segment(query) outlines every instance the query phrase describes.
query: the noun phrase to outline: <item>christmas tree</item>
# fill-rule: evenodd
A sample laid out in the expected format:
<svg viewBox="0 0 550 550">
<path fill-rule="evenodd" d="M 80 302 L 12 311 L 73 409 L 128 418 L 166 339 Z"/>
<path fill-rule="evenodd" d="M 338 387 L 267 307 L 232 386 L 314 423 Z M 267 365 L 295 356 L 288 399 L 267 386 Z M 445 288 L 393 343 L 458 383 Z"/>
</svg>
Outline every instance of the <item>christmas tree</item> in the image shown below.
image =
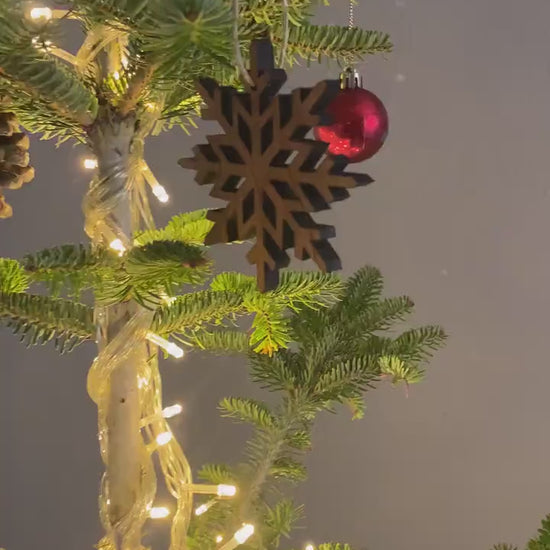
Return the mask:
<svg viewBox="0 0 550 550">
<path fill-rule="evenodd" d="M 407 297 L 382 298 L 382 279 L 376 269 L 365 267 L 345 282 L 333 274 L 283 271 L 276 287 L 261 293 L 253 277 L 224 272 L 214 277 L 204 242 L 214 226 L 207 211 L 181 213 L 164 228 L 155 228 L 149 205 L 149 190 L 162 202 L 169 197 L 144 160 L 145 138 L 173 128 L 192 126 L 201 104 L 195 80 L 209 78 L 225 86 L 252 86 L 247 68 L 250 42 L 269 39 L 280 67 L 325 57 L 345 65 L 365 55 L 390 51 L 388 34 L 355 28 L 311 25 L 316 0 L 74 0 L 54 9 L 12 0 L 0 0 L 1 186 L 14 189 L 33 178 L 27 151 L 29 143 L 19 126 L 46 139 L 84 143 L 90 150 L 89 166 L 96 171 L 82 205 L 90 245 L 66 244 L 18 259 L 0 260 L 0 311 L 3 322 L 30 345 L 52 342 L 63 353 L 83 342 L 97 342 L 99 354 L 89 370 L 88 393 L 97 405 L 100 452 L 105 465 L 100 497 L 100 518 L 106 533 L 98 548 L 133 550 L 142 548 L 142 529 L 148 519 L 171 514 L 171 548 L 233 548 L 245 542 L 251 548 L 275 548 L 299 518 L 302 510 L 279 492 L 278 484 L 304 479 L 300 455 L 309 448 L 311 427 L 318 413 L 345 402 L 361 417 L 363 392 L 383 376 L 409 384 L 420 380 L 425 362 L 445 337 L 437 326 L 385 333 L 413 309 Z M 163 407 L 158 350 L 178 357 L 192 347 L 220 353 L 240 353 L 248 356 L 253 379 L 281 396 L 275 407 L 245 398 L 226 398 L 221 404 L 223 414 L 254 425 L 254 433 L 240 465 L 205 465 L 195 479 L 182 449 L 173 436 L 167 421 L 179 407 Z M 155 458 L 176 504 L 171 511 L 156 506 Z M 59 46 L 69 27 L 76 26 L 84 33 L 81 47 L 72 54 Z M 0 216 L 9 216 L 12 210 L 2 198 Z M 33 293 L 34 284 L 47 284 L 48 293 Z"/>
</svg>

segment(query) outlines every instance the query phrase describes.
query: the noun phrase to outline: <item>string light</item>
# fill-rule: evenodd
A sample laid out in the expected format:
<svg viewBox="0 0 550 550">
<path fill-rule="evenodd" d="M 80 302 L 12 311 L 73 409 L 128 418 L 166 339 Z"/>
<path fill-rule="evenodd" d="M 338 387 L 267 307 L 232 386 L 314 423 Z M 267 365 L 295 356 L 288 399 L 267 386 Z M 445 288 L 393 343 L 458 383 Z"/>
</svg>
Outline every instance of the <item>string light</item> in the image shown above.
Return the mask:
<svg viewBox="0 0 550 550">
<path fill-rule="evenodd" d="M 118 252 L 120 257 L 121 256 L 122 256 L 126 250 L 126 248 L 121 240 L 121 239 L 118 238 L 113 240 L 110 244 L 110 248 Z"/>
<path fill-rule="evenodd" d="M 255 529 L 252 524 L 244 524 L 242 528 L 237 531 L 234 535 L 234 539 L 240 544 L 244 544 L 254 533 Z"/>
<path fill-rule="evenodd" d="M 165 445 L 172 440 L 173 436 L 174 435 L 170 432 L 166 431 L 161 433 L 156 437 L 156 441 L 159 446 L 161 446 Z"/>
<path fill-rule="evenodd" d="M 150 518 L 155 519 L 159 519 L 166 518 L 169 514 L 170 513 L 167 507 L 152 507 L 149 513 Z"/>
<path fill-rule="evenodd" d="M 208 511 L 215 502 L 216 501 L 212 500 L 210 501 L 202 504 L 195 509 L 195 516 L 199 516 L 203 514 Z"/>
<path fill-rule="evenodd" d="M 183 407 L 179 404 L 176 404 L 166 407 L 162 410 L 162 416 L 166 419 L 171 418 L 181 413 L 183 409 Z"/>
<path fill-rule="evenodd" d="M 90 157 L 88 157 L 83 160 L 83 164 L 84 168 L 89 170 L 96 169 L 98 166 L 98 162 L 96 158 Z"/>
<path fill-rule="evenodd" d="M 236 486 L 230 485 L 220 484 L 217 488 L 217 495 L 221 497 L 231 497 L 235 495 L 237 490 Z"/>
<path fill-rule="evenodd" d="M 192 484 L 190 488 L 193 493 L 198 494 L 214 494 L 222 498 L 232 497 L 236 495 L 237 489 L 234 485 L 221 484 L 217 485 L 197 484 Z"/>
<path fill-rule="evenodd" d="M 238 546 L 245 543 L 254 533 L 254 526 L 251 524 L 244 524 L 233 536 L 228 542 L 221 547 L 221 550 L 232 550 Z"/>
<path fill-rule="evenodd" d="M 36 6 L 38 7 L 31 8 L 29 12 L 27 12 L 29 17 L 34 20 L 38 20 L 43 19 L 47 21 L 54 19 L 58 19 L 62 18 L 67 17 L 71 18 L 71 11 L 64 9 L 51 9 L 45 6 Z"/>
<path fill-rule="evenodd" d="M 167 340 L 154 333 L 150 332 L 147 335 L 147 339 L 151 342 L 164 349 L 167 353 L 176 358 L 182 358 L 184 355 L 184 350 L 180 347 L 174 343 Z"/>
<path fill-rule="evenodd" d="M 51 50 L 52 42 L 49 40 L 42 41 L 41 38 L 37 36 L 36 36 L 32 38 L 31 42 L 34 47 L 40 50 L 47 51 Z"/>
<path fill-rule="evenodd" d="M 309 543 L 304 547 L 304 550 L 315 550 L 315 548 L 313 544 Z"/>
<path fill-rule="evenodd" d="M 113 77 L 115 80 L 119 80 L 120 79 L 120 75 L 118 71 L 114 71 L 113 73 Z"/>
<path fill-rule="evenodd" d="M 144 427 L 154 422 L 158 422 L 161 418 L 168 419 L 174 417 L 182 412 L 183 408 L 180 404 L 174 404 L 163 409 L 160 414 L 156 414 L 150 415 L 142 419 L 140 422 L 141 427 Z M 142 388 L 141 380 L 146 380 L 138 377 L 138 387 Z"/>
<path fill-rule="evenodd" d="M 35 7 L 30 10 L 30 17 L 35 20 L 40 19 L 44 19 L 49 20 L 51 19 L 53 15 L 53 11 L 48 7 Z"/>
<path fill-rule="evenodd" d="M 159 184 L 157 184 L 152 186 L 152 191 L 153 193 L 161 203 L 167 203 L 169 200 L 169 196 L 163 186 Z"/>
<path fill-rule="evenodd" d="M 169 196 L 166 191 L 164 187 L 160 184 L 148 166 L 145 161 L 142 160 L 141 168 L 144 177 L 146 181 L 150 186 L 153 193 L 157 198 L 160 202 L 165 203 L 169 201 Z M 155 106 L 152 104 L 146 104 L 149 105 Z"/>
<path fill-rule="evenodd" d="M 223 536 L 221 535 L 217 535 L 215 539 L 216 543 L 219 543 L 223 541 Z"/>
<path fill-rule="evenodd" d="M 151 443 L 147 446 L 148 452 L 151 454 L 157 450 L 158 448 L 167 444 L 173 439 L 173 435 L 170 431 L 166 431 L 158 434 L 155 439 L 155 442 Z"/>
</svg>

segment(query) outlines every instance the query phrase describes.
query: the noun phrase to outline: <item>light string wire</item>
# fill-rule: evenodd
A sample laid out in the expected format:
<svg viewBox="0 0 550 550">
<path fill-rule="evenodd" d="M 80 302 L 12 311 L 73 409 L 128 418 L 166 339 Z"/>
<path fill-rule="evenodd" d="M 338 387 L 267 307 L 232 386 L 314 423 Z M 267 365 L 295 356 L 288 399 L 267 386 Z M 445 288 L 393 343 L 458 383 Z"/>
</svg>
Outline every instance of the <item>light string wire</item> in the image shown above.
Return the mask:
<svg viewBox="0 0 550 550">
<path fill-rule="evenodd" d="M 106 339 L 110 312 L 108 308 L 96 307 L 94 316 L 98 328 L 99 354 L 89 370 L 87 385 L 88 392 L 98 409 L 98 430 L 102 460 L 108 464 L 109 444 L 107 417 L 112 374 L 123 361 L 130 360 L 134 362 L 138 378 L 138 398 L 141 419 L 155 419 L 141 428 L 139 451 L 140 476 L 132 490 L 135 497 L 131 510 L 115 525 L 111 523 L 109 488 L 109 481 L 104 473 L 99 496 L 100 519 L 107 534 L 97 546 L 102 550 L 142 548 L 140 540 L 143 525 L 149 516 L 156 493 L 157 484 L 151 449 L 156 453 L 169 491 L 176 500 L 176 509 L 172 517 L 170 550 L 186 549 L 186 536 L 192 511 L 192 480 L 191 469 L 181 447 L 173 436 L 166 444 L 154 445 L 160 435 L 171 433 L 167 422 L 162 415 L 162 388 L 158 362 L 158 349 L 146 341 L 153 313 L 134 304 L 134 313 L 111 341 Z M 111 163 L 107 171 L 94 178 L 83 202 L 86 230 L 94 246 L 104 245 L 116 238 L 123 239 L 126 249 L 132 248 L 131 235 L 125 235 L 114 213 L 122 203 L 128 202 L 132 225 L 135 230 L 138 224 L 150 227 L 152 223 L 143 174 L 143 140 L 150 124 L 145 124 L 134 137 L 130 156 Z M 118 40 L 108 28 L 105 37 L 96 28 L 94 40 L 84 40 L 83 50 L 77 54 L 81 70 L 86 72 L 103 48 L 109 48 Z M 94 151 L 97 155 L 101 167 L 101 151 Z M 99 38 L 102 48 L 93 46 Z M 120 45 L 115 46 L 121 52 Z"/>
</svg>

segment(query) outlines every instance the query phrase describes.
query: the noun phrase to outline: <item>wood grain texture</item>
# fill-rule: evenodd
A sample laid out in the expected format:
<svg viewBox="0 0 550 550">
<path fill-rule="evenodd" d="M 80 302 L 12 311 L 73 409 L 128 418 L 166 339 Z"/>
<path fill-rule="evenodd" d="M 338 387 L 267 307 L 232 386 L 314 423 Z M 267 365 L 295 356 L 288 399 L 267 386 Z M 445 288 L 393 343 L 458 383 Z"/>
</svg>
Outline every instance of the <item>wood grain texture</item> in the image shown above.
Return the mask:
<svg viewBox="0 0 550 550">
<path fill-rule="evenodd" d="M 215 223 L 205 242 L 211 244 L 256 239 L 246 259 L 256 265 L 258 286 L 262 292 L 277 287 L 279 269 L 288 266 L 290 259 L 285 250 L 293 248 L 298 259 L 312 258 L 322 271 L 341 269 L 340 259 L 328 240 L 335 235 L 334 226 L 315 223 L 310 213 L 329 208 L 331 202 L 348 198 L 348 189 L 373 182 L 367 174 L 346 173 L 347 160 L 343 157 L 328 155 L 326 143 L 305 138 L 313 126 L 329 123 L 323 115 L 325 108 L 341 87 L 339 81 L 322 81 L 313 87 L 296 89 L 290 94 L 278 94 L 286 79 L 286 72 L 274 67 L 272 44 L 267 40 L 252 41 L 250 74 L 254 87 L 245 84 L 245 92 L 240 92 L 231 87 L 221 87 L 213 79 L 200 79 L 198 90 L 206 105 L 202 113 L 203 119 L 219 121 L 224 133 L 207 136 L 208 143 L 193 147 L 194 157 L 180 159 L 179 165 L 196 170 L 196 180 L 200 185 L 213 184 L 210 195 L 228 202 L 226 207 L 210 211 L 208 217 Z"/>
</svg>

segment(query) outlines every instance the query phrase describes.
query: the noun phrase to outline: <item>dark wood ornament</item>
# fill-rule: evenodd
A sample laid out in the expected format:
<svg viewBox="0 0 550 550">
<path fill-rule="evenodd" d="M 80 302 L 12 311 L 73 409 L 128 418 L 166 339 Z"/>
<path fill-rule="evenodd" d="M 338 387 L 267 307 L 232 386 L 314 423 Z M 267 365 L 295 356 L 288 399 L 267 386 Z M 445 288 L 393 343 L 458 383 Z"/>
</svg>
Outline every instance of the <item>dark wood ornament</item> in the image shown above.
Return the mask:
<svg viewBox="0 0 550 550">
<path fill-rule="evenodd" d="M 245 84 L 245 93 L 230 87 L 221 87 L 211 78 L 200 79 L 197 88 L 206 105 L 201 114 L 205 120 L 218 120 L 225 133 L 207 136 L 208 143 L 193 147 L 194 157 L 179 160 L 181 166 L 196 170 L 196 180 L 200 185 L 213 184 L 210 196 L 227 201 L 227 207 L 209 211 L 208 218 L 215 223 L 206 240 L 206 244 L 239 241 L 255 238 L 255 243 L 247 255 L 248 262 L 256 265 L 258 286 L 261 291 L 273 289 L 278 285 L 278 269 L 288 266 L 290 260 L 285 250 L 294 247 L 296 257 L 302 260 L 312 258 L 322 271 L 333 271 L 341 268 L 340 259 L 327 240 L 335 235 L 334 226 L 315 223 L 309 213 L 329 208 L 331 202 L 349 198 L 347 189 L 373 182 L 367 174 L 344 173 L 347 163 L 345 157 L 328 155 L 326 143 L 304 138 L 310 129 L 320 124 L 328 124 L 322 112 L 340 88 L 340 81 L 322 81 L 312 88 L 299 88 L 288 94 L 277 94 L 286 80 L 286 73 L 274 66 L 273 49 L 269 40 L 256 40 L 251 43 L 251 64 L 250 75 L 255 87 Z"/>
</svg>

